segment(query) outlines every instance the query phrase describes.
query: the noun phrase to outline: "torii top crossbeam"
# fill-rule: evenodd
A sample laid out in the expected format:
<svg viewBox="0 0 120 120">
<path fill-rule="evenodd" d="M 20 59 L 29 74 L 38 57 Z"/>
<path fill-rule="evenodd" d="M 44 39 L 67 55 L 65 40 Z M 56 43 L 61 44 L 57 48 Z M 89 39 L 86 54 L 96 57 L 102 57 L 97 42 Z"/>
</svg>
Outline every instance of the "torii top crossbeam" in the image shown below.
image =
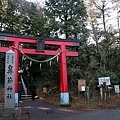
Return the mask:
<svg viewBox="0 0 120 120">
<path fill-rule="evenodd" d="M 30 54 L 47 55 L 56 55 L 59 51 L 60 50 L 62 50 L 65 52 L 61 52 L 60 57 L 60 84 L 61 100 L 61 104 L 68 104 L 69 102 L 68 86 L 67 73 L 66 56 L 78 56 L 78 52 L 76 52 L 70 51 L 65 48 L 68 46 L 79 46 L 81 40 L 72 40 L 60 39 L 56 39 L 46 38 L 41 40 L 43 40 L 45 45 L 52 45 L 59 46 L 59 49 L 59 50 L 46 50 L 41 51 L 41 52 L 36 49 L 27 48 L 23 48 L 21 47 L 21 43 L 36 44 L 36 46 L 39 42 L 37 41 L 40 41 L 38 37 L 31 37 L 15 35 L 12 34 L 0 33 L 0 41 L 2 41 L 11 42 L 12 46 L 4 47 L 5 46 L 0 46 L 0 52 L 6 52 L 11 49 L 15 52 L 15 60 L 16 64 L 15 69 L 16 76 L 15 77 L 15 93 L 18 93 L 18 75 L 19 55 L 19 51 L 16 49 L 20 49 L 24 54 Z M 15 47 L 12 47 L 13 46 Z"/>
<path fill-rule="evenodd" d="M 12 34 L 0 33 L 0 41 L 5 41 L 12 42 L 17 44 L 17 42 L 20 46 L 21 43 L 25 43 L 38 44 L 36 43 L 40 40 L 39 39 L 38 37 L 32 37 L 24 36 L 16 35 Z M 49 45 L 53 45 L 62 46 L 60 45 L 69 46 L 79 46 L 79 42 L 80 44 L 81 40 L 72 40 L 62 39 L 58 39 L 45 38 L 41 40 L 44 40 L 45 44 Z M 38 51 L 34 49 L 30 49 L 20 48 L 24 53 L 29 54 L 33 54 L 48 55 L 54 55 L 59 51 L 48 50 L 44 50 L 44 52 L 38 52 Z M 78 56 L 78 53 L 77 52 L 73 52 L 67 51 L 67 54 L 65 55 L 70 56 Z M 0 47 L 0 52 L 5 52 L 9 50 L 11 48 L 9 47 Z"/>
</svg>

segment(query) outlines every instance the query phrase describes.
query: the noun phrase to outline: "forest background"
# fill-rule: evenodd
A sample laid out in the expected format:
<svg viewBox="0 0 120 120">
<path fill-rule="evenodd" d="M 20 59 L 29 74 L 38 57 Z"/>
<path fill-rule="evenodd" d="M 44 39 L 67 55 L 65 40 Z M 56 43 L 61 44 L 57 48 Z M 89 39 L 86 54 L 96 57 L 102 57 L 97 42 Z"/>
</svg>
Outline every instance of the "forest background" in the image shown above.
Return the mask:
<svg viewBox="0 0 120 120">
<path fill-rule="evenodd" d="M 78 48 L 67 48 L 71 50 L 75 50 L 79 52 L 79 56 L 74 58 L 75 57 L 67 57 L 68 76 L 69 84 L 70 100 L 74 99 L 78 94 L 78 79 L 86 79 L 86 84 L 90 89 L 90 98 L 94 97 L 96 90 L 98 91 L 98 77 L 110 77 L 111 82 L 111 86 L 114 90 L 114 85 L 120 85 L 120 0 L 63 0 L 65 1 L 57 0 L 50 0 L 46 1 L 44 7 L 39 4 L 39 0 L 35 3 L 24 0 L 0 0 L 0 32 L 20 35 L 27 36 L 45 38 L 60 38 L 76 40 L 82 39 L 82 42 Z M 23 71 L 23 76 L 25 81 L 29 84 L 29 78 L 33 78 L 38 88 L 42 88 L 43 86 L 47 86 L 49 95 L 59 91 L 59 63 L 55 59 L 50 62 L 52 63 L 45 63 L 40 66 L 39 63 L 31 62 L 31 60 L 24 58 L 22 54 L 20 57 L 20 67 Z M 0 82 L 4 85 L 5 57 L 5 53 L 0 53 Z M 28 56 L 38 60 L 44 60 L 50 58 L 50 56 L 42 56 L 30 55 Z M 2 42 L 0 40 L 0 46 L 10 46 L 10 43 Z M 56 47 L 45 46 L 45 48 L 52 49 L 56 49 Z M 31 45 L 27 45 L 28 48 L 34 48 L 37 46 Z M 22 44 L 22 46 L 26 46 L 26 44 Z"/>
</svg>

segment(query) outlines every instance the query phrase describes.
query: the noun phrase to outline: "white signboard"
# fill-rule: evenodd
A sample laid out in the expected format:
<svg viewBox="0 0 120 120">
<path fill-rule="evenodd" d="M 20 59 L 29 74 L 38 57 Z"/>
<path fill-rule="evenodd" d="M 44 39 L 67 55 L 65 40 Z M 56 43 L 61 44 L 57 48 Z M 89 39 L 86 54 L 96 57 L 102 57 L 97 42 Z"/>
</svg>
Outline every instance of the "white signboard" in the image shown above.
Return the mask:
<svg viewBox="0 0 120 120">
<path fill-rule="evenodd" d="M 5 93 L 4 97 L 6 98 L 4 98 L 5 102 L 4 107 L 7 108 L 15 108 L 15 55 L 14 51 L 10 50 L 6 52 L 5 68 Z"/>
<path fill-rule="evenodd" d="M 99 79 L 98 77 L 99 83 L 99 85 L 104 84 L 102 83 L 106 82 L 106 85 L 111 85 L 110 81 L 110 77 L 100 77 Z"/>
<path fill-rule="evenodd" d="M 85 91 L 85 86 L 81 86 L 81 91 Z"/>
<path fill-rule="evenodd" d="M 120 85 L 114 85 L 115 91 L 115 93 L 120 93 L 119 86 Z"/>
</svg>

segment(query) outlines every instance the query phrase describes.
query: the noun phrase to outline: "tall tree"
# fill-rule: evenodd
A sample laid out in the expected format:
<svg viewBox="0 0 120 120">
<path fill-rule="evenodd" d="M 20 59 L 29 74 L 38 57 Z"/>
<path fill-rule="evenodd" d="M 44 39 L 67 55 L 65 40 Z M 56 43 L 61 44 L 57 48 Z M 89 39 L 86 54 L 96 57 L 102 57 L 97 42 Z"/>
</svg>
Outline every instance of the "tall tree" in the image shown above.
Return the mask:
<svg viewBox="0 0 120 120">
<path fill-rule="evenodd" d="M 115 15 L 114 17 L 112 12 L 117 13 L 118 11 L 114 9 L 117 8 L 119 5 L 111 3 L 114 1 L 112 0 L 106 0 L 108 1 L 102 0 L 88 0 L 90 1 L 86 1 L 86 4 L 89 17 L 89 21 L 91 28 L 91 32 L 92 40 L 94 40 L 96 44 L 97 48 L 98 54 L 100 54 L 101 58 L 101 62 L 100 66 L 106 69 L 106 65 L 105 65 L 107 62 L 107 54 L 108 54 L 110 49 L 113 44 L 113 42 L 114 44 L 116 40 L 115 36 L 116 34 L 115 30 L 116 31 L 115 23 L 111 22 L 111 20 L 117 21 L 116 17 Z"/>
<path fill-rule="evenodd" d="M 79 39 L 81 38 L 85 40 L 85 39 L 87 36 L 86 22 L 87 16 L 86 8 L 85 8 L 83 0 L 63 0 L 65 1 L 59 0 L 47 0 L 45 6 L 46 4 L 45 11 L 46 9 L 46 14 L 50 21 L 52 21 L 54 27 L 53 28 L 53 32 L 59 35 L 63 35 L 65 39 L 66 38 L 70 38 Z"/>
<path fill-rule="evenodd" d="M 95 58 L 96 55 L 97 57 L 97 59 L 96 59 L 99 66 L 96 66 L 96 63 L 93 65 L 97 67 L 96 71 L 94 71 L 99 77 L 106 76 L 111 76 L 112 80 L 116 80 L 117 82 L 117 77 L 119 76 L 118 71 L 116 66 L 119 66 L 118 59 L 115 54 L 119 54 L 118 49 L 116 49 L 116 40 L 118 39 L 119 31 L 119 19 L 118 15 L 119 9 L 119 0 L 87 0 L 86 3 L 87 10 L 89 18 L 89 23 L 91 30 L 92 41 L 94 41 L 96 45 L 97 49 L 95 50 L 97 50 L 93 56 Z M 114 58 L 115 59 L 111 61 L 112 58 Z M 93 61 L 92 59 L 91 63 Z M 116 70 L 114 69 L 115 67 L 116 69 Z M 90 72 L 92 70 L 91 68 Z M 114 15 L 113 13 L 114 11 Z M 117 64 L 114 64 L 115 63 Z"/>
<path fill-rule="evenodd" d="M 0 18 L 0 31 L 10 33 L 26 35 L 35 36 L 44 36 L 48 35 L 45 29 L 44 30 L 45 23 L 46 25 L 46 20 L 44 18 L 43 9 L 39 7 L 39 10 L 37 5 L 31 2 L 27 2 L 26 0 L 0 0 Z"/>
</svg>

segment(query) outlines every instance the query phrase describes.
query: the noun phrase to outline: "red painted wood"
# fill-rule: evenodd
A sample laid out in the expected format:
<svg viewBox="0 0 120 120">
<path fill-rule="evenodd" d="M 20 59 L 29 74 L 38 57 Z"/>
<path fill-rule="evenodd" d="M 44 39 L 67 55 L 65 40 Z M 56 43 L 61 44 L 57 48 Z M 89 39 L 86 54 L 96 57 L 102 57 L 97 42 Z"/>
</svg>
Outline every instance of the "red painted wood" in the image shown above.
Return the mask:
<svg viewBox="0 0 120 120">
<path fill-rule="evenodd" d="M 23 43 L 32 43 L 36 44 L 37 43 L 37 39 L 33 39 L 23 38 L 19 38 L 15 37 L 17 38 L 11 37 L 6 37 L 6 40 L 9 41 L 17 41 Z M 69 42 L 57 41 L 52 41 L 45 39 L 45 44 L 52 45 L 61 45 L 62 44 L 68 46 L 74 46 L 73 42 Z"/>
<path fill-rule="evenodd" d="M 45 55 L 55 55 L 60 51 L 56 50 L 44 50 L 44 52 L 38 52 L 34 49 L 30 49 L 20 48 L 21 51 L 26 54 L 32 54 Z M 66 55 L 69 56 L 78 56 L 78 52 L 74 52 L 66 51 Z"/>
<path fill-rule="evenodd" d="M 55 55 L 60 51 L 56 50 L 44 50 L 44 52 L 39 52 L 34 49 L 32 49 L 20 48 L 21 51 L 26 54 L 34 54 L 38 55 L 36 54 L 41 55 Z M 66 51 L 66 56 L 78 56 L 78 52 L 76 52 Z M 0 52 L 6 52 L 12 48 L 13 47 L 0 47 Z"/>
<path fill-rule="evenodd" d="M 68 86 L 67 73 L 67 69 L 66 56 L 66 52 L 62 52 L 60 55 L 60 92 L 64 93 L 62 92 L 68 92 Z M 60 48 L 61 50 L 65 50 L 65 45 L 61 45 Z"/>
<path fill-rule="evenodd" d="M 35 39 L 22 38 L 14 37 L 6 37 L 6 41 L 16 41 L 22 43 L 37 43 L 37 40 Z"/>
<path fill-rule="evenodd" d="M 14 49 L 13 50 L 15 53 L 15 93 L 18 93 L 18 74 L 19 60 L 19 54 L 18 50 Z M 20 42 L 16 41 L 14 43 L 13 41 L 13 45 L 17 48 L 19 47 L 19 43 Z"/>
<path fill-rule="evenodd" d="M 54 41 L 49 41 L 45 40 L 45 44 L 54 45 L 64 45 L 69 46 L 73 46 L 73 42 L 66 42 Z"/>
<path fill-rule="evenodd" d="M 9 47 L 0 47 L 0 52 L 6 52 L 12 48 Z"/>
</svg>

